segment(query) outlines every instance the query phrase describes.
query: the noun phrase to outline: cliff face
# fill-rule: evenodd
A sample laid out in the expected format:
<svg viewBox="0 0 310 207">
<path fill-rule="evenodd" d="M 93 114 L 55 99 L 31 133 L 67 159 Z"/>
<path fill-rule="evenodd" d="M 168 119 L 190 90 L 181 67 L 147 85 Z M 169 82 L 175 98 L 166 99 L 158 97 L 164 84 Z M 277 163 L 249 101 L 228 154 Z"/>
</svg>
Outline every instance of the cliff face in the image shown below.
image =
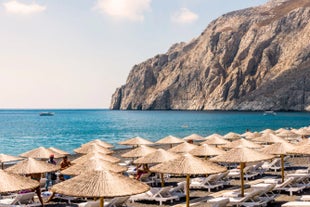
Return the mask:
<svg viewBox="0 0 310 207">
<path fill-rule="evenodd" d="M 110 109 L 134 110 L 168 109 L 179 110 L 294 110 L 301 111 L 310 109 L 310 0 L 273 0 L 262 6 L 233 12 L 224 15 L 209 24 L 205 31 L 197 38 L 188 43 L 175 44 L 165 54 L 161 54 L 133 67 L 125 84 L 116 90 L 112 97 Z"/>
</svg>

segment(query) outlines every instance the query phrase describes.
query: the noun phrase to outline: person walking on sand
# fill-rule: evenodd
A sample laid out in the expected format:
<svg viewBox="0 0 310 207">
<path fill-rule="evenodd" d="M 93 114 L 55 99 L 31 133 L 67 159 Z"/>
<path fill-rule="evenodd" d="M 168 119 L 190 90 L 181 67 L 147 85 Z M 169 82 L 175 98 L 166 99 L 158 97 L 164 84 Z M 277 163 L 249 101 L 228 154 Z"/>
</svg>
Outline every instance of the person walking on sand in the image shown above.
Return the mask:
<svg viewBox="0 0 310 207">
<path fill-rule="evenodd" d="M 51 182 L 52 185 L 54 185 L 57 178 L 57 174 L 56 176 L 55 172 L 50 172 L 46 173 L 46 180 L 47 178 L 45 186 L 46 191 L 48 191 L 48 188 Z M 56 165 L 56 161 L 54 160 L 54 156 L 55 155 L 51 154 L 48 161 L 47 161 L 48 163 Z"/>
</svg>

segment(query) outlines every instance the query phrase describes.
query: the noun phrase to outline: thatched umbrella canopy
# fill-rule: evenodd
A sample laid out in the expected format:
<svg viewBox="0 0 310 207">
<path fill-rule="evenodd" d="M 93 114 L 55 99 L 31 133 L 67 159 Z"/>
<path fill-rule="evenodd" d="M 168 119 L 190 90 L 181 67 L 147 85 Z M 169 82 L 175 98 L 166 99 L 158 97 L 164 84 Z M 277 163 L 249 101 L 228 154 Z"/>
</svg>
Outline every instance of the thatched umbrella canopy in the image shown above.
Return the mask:
<svg viewBox="0 0 310 207">
<path fill-rule="evenodd" d="M 299 136 L 299 135 L 295 133 L 290 130 L 285 129 L 283 130 L 279 133 L 278 132 L 277 136 L 282 137 L 287 139 L 291 138 L 295 138 Z"/>
<path fill-rule="evenodd" d="M 71 154 L 67 152 L 57 148 L 53 147 L 51 147 L 47 148 L 51 150 L 55 153 L 56 153 L 64 155 L 68 155 Z"/>
<path fill-rule="evenodd" d="M 109 149 L 98 145 L 94 143 L 87 145 L 83 146 L 83 145 L 79 148 L 75 149 L 74 152 L 82 154 L 86 154 L 90 152 L 100 152 L 106 154 L 110 154 L 114 153 L 113 151 Z"/>
<path fill-rule="evenodd" d="M 233 141 L 233 142 L 228 143 L 225 145 L 223 145 L 223 148 L 227 148 L 229 149 L 233 148 L 240 147 L 240 146 L 252 149 L 257 149 L 262 148 L 262 146 L 251 141 L 247 140 L 243 138 L 241 138 L 241 139 Z"/>
<path fill-rule="evenodd" d="M 4 171 L 0 169 L 0 193 L 5 193 L 14 192 L 22 190 L 30 189 L 34 189 L 38 187 L 40 185 L 38 181 L 33 180 L 29 177 L 19 176 L 21 175 L 14 174 L 7 172 Z"/>
<path fill-rule="evenodd" d="M 183 143 L 182 143 L 168 150 L 169 152 L 180 153 L 184 153 L 188 152 L 193 149 L 196 148 L 197 145 L 192 144 L 185 142 Z"/>
<path fill-rule="evenodd" d="M 35 189 L 35 190 L 40 201 L 43 207 L 43 201 L 41 195 L 40 187 L 40 183 L 38 181 L 34 180 L 33 181 L 30 177 L 26 177 L 6 172 L 0 169 L 0 193 L 7 193 L 14 192 L 22 190 Z"/>
<path fill-rule="evenodd" d="M 111 148 L 115 147 L 113 145 L 103 141 L 99 139 L 94 139 L 96 140 L 93 140 L 89 142 L 82 145 L 82 146 L 87 145 L 85 146 L 92 144 L 96 144 L 102 147 L 107 148 Z"/>
<path fill-rule="evenodd" d="M 29 158 L 24 160 L 4 170 L 15 174 L 34 174 L 50 172 L 56 171 L 60 169 L 60 166 L 58 165 L 51 164 L 44 161 L 37 160 L 33 158 Z"/>
<path fill-rule="evenodd" d="M 289 154 L 293 154 L 306 155 L 310 155 L 310 141 L 309 143 L 302 145 L 297 146 L 293 149 L 288 151 L 287 153 Z"/>
<path fill-rule="evenodd" d="M 275 157 L 271 155 L 267 155 L 256 151 L 255 150 L 242 147 L 238 148 L 234 148 L 226 152 L 225 154 L 214 157 L 209 160 L 216 162 L 229 163 L 240 163 L 241 192 L 242 198 L 244 195 L 244 175 L 243 170 L 245 166 L 245 163 L 251 162 L 255 162 L 260 161 L 273 159 L 271 158 Z"/>
<path fill-rule="evenodd" d="M 260 143 L 271 143 L 286 142 L 283 138 L 277 136 L 277 135 L 270 133 L 266 133 L 264 134 L 260 137 L 256 138 L 251 141 L 254 141 Z"/>
<path fill-rule="evenodd" d="M 223 138 L 227 140 L 236 140 L 241 138 L 241 135 L 233 132 L 230 132 L 226 134 L 226 136 L 225 134 Z"/>
<path fill-rule="evenodd" d="M 249 140 L 257 138 L 263 135 L 261 135 L 261 134 L 257 132 L 252 132 L 248 131 L 244 133 L 241 135 L 241 136 L 247 139 L 251 139 Z"/>
<path fill-rule="evenodd" d="M 180 155 L 172 152 L 169 152 L 163 149 L 157 149 L 156 151 L 149 154 L 143 157 L 141 157 L 134 161 L 135 164 L 156 164 L 172 160 L 180 157 Z M 161 174 L 161 178 L 162 188 L 164 185 L 164 181 L 163 174 Z"/>
<path fill-rule="evenodd" d="M 204 144 L 199 146 L 198 146 L 190 151 L 188 152 L 191 154 L 195 156 L 201 156 L 205 157 L 210 156 L 215 156 L 220 155 L 225 153 L 225 151 L 214 146 L 206 144 Z"/>
<path fill-rule="evenodd" d="M 284 155 L 289 154 L 287 153 L 293 150 L 294 150 L 295 146 L 287 142 L 281 142 L 270 145 L 264 148 L 260 151 L 262 153 L 276 155 L 280 155 L 281 159 L 281 168 L 282 182 L 284 182 Z"/>
<path fill-rule="evenodd" d="M 184 154 L 178 158 L 170 161 L 164 162 L 155 166 L 150 168 L 150 171 L 155 172 L 162 173 L 166 173 L 182 175 L 186 175 L 186 182 L 187 180 L 186 189 L 186 206 L 188 207 L 189 205 L 189 193 L 190 175 L 205 174 L 211 174 L 218 173 L 226 171 L 226 168 L 223 167 L 211 162 L 195 157 L 194 156 L 187 153 L 188 154 Z"/>
<path fill-rule="evenodd" d="M 293 131 L 295 133 L 303 137 L 304 138 L 305 137 L 310 136 L 310 130 L 307 128 L 304 127 Z"/>
<path fill-rule="evenodd" d="M 183 138 L 183 140 L 190 141 L 198 141 L 205 140 L 205 138 L 200 135 L 193 133 L 195 134 L 192 134 Z"/>
<path fill-rule="evenodd" d="M 94 159 L 90 159 L 88 162 L 81 164 L 75 164 L 61 171 L 62 174 L 75 176 L 80 174 L 84 172 L 88 172 L 96 170 L 103 170 L 107 171 L 108 170 L 118 173 L 126 171 L 127 169 L 126 167 L 111 163 L 107 161 L 99 159 L 93 158 Z"/>
<path fill-rule="evenodd" d="M 202 144 L 217 145 L 224 145 L 230 142 L 226 140 L 223 137 L 223 136 L 217 134 L 213 134 L 211 135 L 207 137 L 206 136 L 206 141 L 199 143 Z"/>
<path fill-rule="evenodd" d="M 288 130 L 284 128 L 280 128 L 276 130 L 275 129 L 275 133 L 280 134 L 278 133 L 286 132 Z"/>
<path fill-rule="evenodd" d="M 51 190 L 54 193 L 58 193 L 70 196 L 96 198 L 100 198 L 100 207 L 104 207 L 104 198 L 126 196 L 128 196 L 145 192 L 149 190 L 149 186 L 136 180 L 130 178 L 125 176 L 108 171 L 91 171 L 80 175 L 60 183 L 53 186 Z"/>
<path fill-rule="evenodd" d="M 133 158 L 142 157 L 147 155 L 151 153 L 156 151 L 156 149 L 154 148 L 143 145 L 142 145 L 138 147 L 133 149 L 132 150 L 125 153 L 121 155 L 121 157 L 128 158 Z"/>
<path fill-rule="evenodd" d="M 172 152 L 167 151 L 163 149 L 157 149 L 157 150 L 153 152 L 148 154 L 148 155 L 141 157 L 134 161 L 135 164 L 156 164 L 172 160 L 180 157 L 180 155 Z"/>
<path fill-rule="evenodd" d="M 65 156 L 63 155 L 53 151 L 53 150 L 43 147 L 39 147 L 34 149 L 21 154 L 19 155 L 22 157 L 28 157 L 40 159 L 48 159 L 52 153 L 54 156 L 54 158 L 60 158 Z"/>
<path fill-rule="evenodd" d="M 273 134 L 277 133 L 273 130 L 271 129 L 266 129 L 260 132 L 260 133 L 264 134 L 268 133 L 269 135 L 270 133 Z"/>
<path fill-rule="evenodd" d="M 0 168 L 4 169 L 4 164 L 5 162 L 9 162 L 21 160 L 24 158 L 8 155 L 4 154 L 0 154 L 0 162 L 2 167 Z"/>
<path fill-rule="evenodd" d="M 76 164 L 82 164 L 89 161 L 89 160 L 93 158 L 94 159 L 98 159 L 96 158 L 103 160 L 113 163 L 117 163 L 120 162 L 120 159 L 103 153 L 97 152 L 91 152 L 78 158 L 72 161 L 71 163 Z"/>
<path fill-rule="evenodd" d="M 168 136 L 167 136 L 155 142 L 157 144 L 170 144 L 170 148 L 172 148 L 172 144 L 179 144 L 184 142 L 184 140 L 174 136 L 170 135 Z"/>
<path fill-rule="evenodd" d="M 129 145 L 133 146 L 142 145 L 149 145 L 154 144 L 154 143 L 150 141 L 140 137 L 136 137 L 120 142 L 119 143 L 119 144 L 124 145 Z"/>
<path fill-rule="evenodd" d="M 296 147 L 304 145 L 310 145 L 310 139 L 308 138 L 306 138 L 301 141 L 295 144 L 296 146 Z"/>
</svg>

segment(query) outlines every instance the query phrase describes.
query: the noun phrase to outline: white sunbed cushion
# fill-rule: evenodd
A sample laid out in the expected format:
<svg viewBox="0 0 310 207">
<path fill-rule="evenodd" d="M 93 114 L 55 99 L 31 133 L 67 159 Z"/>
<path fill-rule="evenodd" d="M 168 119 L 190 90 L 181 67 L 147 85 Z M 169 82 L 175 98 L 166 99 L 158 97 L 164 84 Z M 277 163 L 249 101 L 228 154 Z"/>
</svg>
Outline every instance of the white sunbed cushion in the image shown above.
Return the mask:
<svg viewBox="0 0 310 207">
<path fill-rule="evenodd" d="M 12 203 L 15 199 L 16 198 L 7 198 L 5 199 L 1 199 L 0 202 L 0 207 L 1 205 L 1 204 L 5 204 L 8 205 Z"/>
<path fill-rule="evenodd" d="M 301 202 L 295 201 L 291 201 L 293 202 L 289 202 L 282 205 L 281 207 L 300 207 L 298 206 L 305 207 L 310 207 L 310 202 L 306 202 L 300 201 Z"/>
</svg>

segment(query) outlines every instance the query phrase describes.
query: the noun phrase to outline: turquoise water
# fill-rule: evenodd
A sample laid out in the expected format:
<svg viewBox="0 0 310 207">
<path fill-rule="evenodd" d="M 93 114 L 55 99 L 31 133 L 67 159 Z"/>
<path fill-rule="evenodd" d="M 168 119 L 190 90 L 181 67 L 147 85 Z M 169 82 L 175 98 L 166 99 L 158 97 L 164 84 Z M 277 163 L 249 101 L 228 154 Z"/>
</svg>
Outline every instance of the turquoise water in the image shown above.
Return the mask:
<svg viewBox="0 0 310 207">
<path fill-rule="evenodd" d="M 117 142 L 136 136 L 140 136 L 155 141 L 167 135 L 172 135 L 182 137 L 195 133 L 205 136 L 209 135 L 213 133 L 218 133 L 223 135 L 231 131 L 239 133 L 244 133 L 248 128 L 252 131 L 260 131 L 267 128 L 276 129 L 283 127 L 290 127 L 297 128 L 310 125 L 310 113 L 284 112 L 279 113 L 275 116 L 263 116 L 263 112 L 208 112 L 186 111 L 121 111 L 99 110 L 48 110 L 55 113 L 55 116 L 39 116 L 40 110 L 0 110 L 0 153 L 16 155 L 34 148 L 41 146 L 49 147 L 52 146 L 71 152 L 73 149 L 90 140 L 98 138 L 114 144 L 118 147 Z"/>
</svg>

